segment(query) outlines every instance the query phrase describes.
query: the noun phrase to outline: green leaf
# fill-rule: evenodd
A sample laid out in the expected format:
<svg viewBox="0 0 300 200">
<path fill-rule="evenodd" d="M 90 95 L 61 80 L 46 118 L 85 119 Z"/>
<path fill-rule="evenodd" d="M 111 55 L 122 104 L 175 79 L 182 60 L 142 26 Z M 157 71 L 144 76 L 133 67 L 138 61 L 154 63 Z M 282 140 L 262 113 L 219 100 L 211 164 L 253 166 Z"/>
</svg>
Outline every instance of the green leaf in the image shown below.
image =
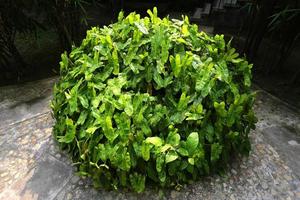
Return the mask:
<svg viewBox="0 0 300 200">
<path fill-rule="evenodd" d="M 84 112 L 81 112 L 79 117 L 76 123 L 78 125 L 83 125 L 88 115 L 88 112 L 86 111 L 82 111 Z"/>
<path fill-rule="evenodd" d="M 218 143 L 213 143 L 211 146 L 211 160 L 212 162 L 216 162 L 218 159 L 219 161 L 220 155 L 222 152 L 222 146 Z"/>
<path fill-rule="evenodd" d="M 81 104 L 84 108 L 88 108 L 89 106 L 88 100 L 86 96 L 84 94 L 83 96 L 79 96 L 79 101 L 80 99 Z"/>
<path fill-rule="evenodd" d="M 119 67 L 118 54 L 116 49 L 114 49 L 112 53 L 113 65 L 113 69 L 114 67 L 113 73 L 114 75 L 118 75 L 119 73 Z"/>
<path fill-rule="evenodd" d="M 205 130 L 205 134 L 206 138 L 208 141 L 208 142 L 212 143 L 214 138 L 213 139 L 214 133 L 214 127 L 210 124 L 208 124 L 204 130 Z"/>
<path fill-rule="evenodd" d="M 105 119 L 102 124 L 102 128 L 105 136 L 110 142 L 113 142 L 118 136 L 118 132 L 114 131 L 113 127 L 112 126 L 112 121 L 110 116 L 106 116 Z"/>
<path fill-rule="evenodd" d="M 123 20 L 124 16 L 124 12 L 122 11 L 120 11 L 118 15 L 118 22 L 121 22 Z"/>
<path fill-rule="evenodd" d="M 157 89 L 162 89 L 160 88 L 164 87 L 164 81 L 160 75 L 156 72 L 155 71 L 153 78 L 155 82 L 157 85 Z"/>
<path fill-rule="evenodd" d="M 146 120 L 144 119 L 141 124 L 141 128 L 143 133 L 147 136 L 150 136 L 152 131 L 151 130 L 151 129 Z"/>
<path fill-rule="evenodd" d="M 122 88 L 126 83 L 126 77 L 121 75 L 121 76 L 116 77 L 118 78 L 109 79 L 107 83 L 108 85 L 109 90 L 115 95 L 117 96 L 121 94 L 121 90 Z"/>
<path fill-rule="evenodd" d="M 187 116 L 186 120 L 191 121 L 196 121 L 201 119 L 204 117 L 202 115 L 195 113 L 187 113 L 189 112 L 185 113 L 186 118 Z"/>
<path fill-rule="evenodd" d="M 66 124 L 67 129 L 66 127 L 66 134 L 63 136 L 58 136 L 58 141 L 62 143 L 71 143 L 74 139 L 75 137 L 76 127 L 73 123 L 73 120 L 68 118 L 67 117 L 65 122 Z"/>
<path fill-rule="evenodd" d="M 203 69 L 200 71 L 196 80 L 196 84 L 195 87 L 196 91 L 208 91 L 210 90 L 208 82 L 211 80 L 211 76 L 214 71 L 213 69 L 214 65 L 215 64 L 211 62 L 211 63 L 205 65 Z M 204 92 L 206 93 L 208 92 Z"/>
<path fill-rule="evenodd" d="M 107 152 L 105 147 L 104 144 L 97 144 L 99 145 L 95 147 L 95 152 L 96 150 L 97 154 L 96 162 L 100 161 L 98 160 L 100 159 L 104 162 L 106 161 L 109 156 L 108 154 L 107 156 Z"/>
<path fill-rule="evenodd" d="M 150 159 L 150 151 L 152 147 L 150 147 L 152 146 L 146 143 L 143 143 L 141 149 L 141 153 L 144 160 L 147 161 Z"/>
<path fill-rule="evenodd" d="M 166 174 L 165 170 L 161 170 L 163 171 L 158 172 L 158 176 L 161 183 L 165 183 L 166 179 Z"/>
<path fill-rule="evenodd" d="M 184 149 L 186 148 L 180 147 L 177 151 L 180 155 L 184 156 L 188 156 L 189 154 L 188 150 Z"/>
<path fill-rule="evenodd" d="M 197 147 L 199 143 L 199 137 L 197 132 L 192 132 L 188 137 L 186 141 L 186 147 L 190 155 L 192 155 L 197 148 Z"/>
<path fill-rule="evenodd" d="M 145 142 L 148 143 L 150 143 L 156 146 L 162 146 L 163 142 L 163 140 L 159 137 L 150 137 L 146 138 Z"/>
<path fill-rule="evenodd" d="M 94 108 L 98 108 L 98 107 L 100 103 L 103 98 L 104 97 L 100 95 L 96 97 L 92 100 L 91 104 L 92 102 L 92 107 Z"/>
<path fill-rule="evenodd" d="M 170 151 L 166 154 L 165 161 L 166 164 L 171 162 L 175 161 L 178 157 L 177 153 L 174 151 Z"/>
<path fill-rule="evenodd" d="M 119 155 L 118 159 L 121 161 L 118 165 L 119 168 L 125 171 L 129 171 L 131 166 L 131 161 L 129 152 L 126 152 L 126 153 Z"/>
<path fill-rule="evenodd" d="M 188 158 L 188 163 L 192 165 L 196 164 L 195 163 L 194 158 Z"/>
<path fill-rule="evenodd" d="M 132 106 L 131 101 L 128 101 L 126 104 L 124 111 L 125 111 L 125 112 L 128 116 L 132 116 L 134 111 L 133 110 L 133 104 Z"/>
<path fill-rule="evenodd" d="M 187 25 L 183 25 L 181 30 L 183 35 L 186 37 L 187 36 L 189 36 L 188 26 Z"/>
<path fill-rule="evenodd" d="M 165 155 L 163 154 L 161 154 L 157 156 L 156 161 L 156 168 L 157 172 L 161 172 L 164 166 L 165 162 Z"/>
<path fill-rule="evenodd" d="M 216 65 L 218 70 L 216 70 L 216 75 L 217 79 L 218 79 L 227 83 L 229 82 L 229 71 L 225 61 L 223 61 L 225 60 L 221 61 Z"/>
<path fill-rule="evenodd" d="M 149 34 L 149 33 L 143 22 L 134 22 L 134 23 L 139 30 L 140 31 L 144 34 Z"/>
<path fill-rule="evenodd" d="M 131 121 L 129 117 L 128 119 L 127 113 L 126 115 L 123 111 L 121 114 L 115 114 L 114 117 L 115 121 L 117 125 L 117 129 L 121 132 L 119 132 L 121 137 L 122 137 L 127 140 L 128 140 L 128 136 L 130 132 Z"/>
<path fill-rule="evenodd" d="M 62 59 L 60 63 L 58 64 L 60 64 L 60 68 L 61 72 L 62 72 L 68 68 L 69 62 L 67 55 L 67 53 L 65 52 L 61 55 L 61 59 Z"/>
<path fill-rule="evenodd" d="M 186 113 L 182 112 L 178 112 L 176 113 L 170 117 L 171 122 L 176 123 L 174 124 L 182 123 L 182 122 L 185 118 L 187 116 L 183 115 Z"/>
<path fill-rule="evenodd" d="M 90 128 L 86 129 L 86 133 L 89 133 L 90 135 L 94 133 L 98 128 L 99 127 L 88 127 Z"/>
<path fill-rule="evenodd" d="M 144 175 L 140 175 L 140 174 L 135 173 L 129 176 L 129 177 L 131 185 L 135 192 L 140 193 L 144 191 L 145 187 L 145 179 L 146 179 Z"/>
<path fill-rule="evenodd" d="M 165 145 L 161 147 L 160 152 L 163 153 L 167 151 L 168 149 L 173 148 L 170 144 L 165 144 Z"/>
<path fill-rule="evenodd" d="M 106 41 L 110 47 L 111 49 L 113 45 L 112 39 L 110 35 L 106 35 Z"/>
<path fill-rule="evenodd" d="M 175 147 L 179 145 L 180 139 L 180 135 L 178 133 L 174 132 L 170 132 L 168 135 L 166 142 L 166 143 L 170 144 Z"/>
<path fill-rule="evenodd" d="M 218 103 L 219 102 L 214 102 L 214 107 L 219 116 L 224 117 L 226 117 L 227 113 L 226 109 L 225 108 L 225 104 L 224 102 Z"/>
<path fill-rule="evenodd" d="M 186 109 L 190 98 L 188 95 L 187 97 L 185 93 L 182 93 L 180 97 L 180 99 L 177 106 L 178 111 L 182 111 L 182 110 Z"/>
<path fill-rule="evenodd" d="M 169 59 L 170 59 L 170 63 L 175 77 L 178 77 L 181 71 L 182 66 L 181 61 L 180 55 L 178 54 L 176 54 L 175 57 L 171 55 Z"/>
<path fill-rule="evenodd" d="M 119 177 L 120 183 L 124 188 L 126 186 L 127 182 L 127 176 L 126 171 L 122 171 L 124 170 L 120 171 L 119 171 L 118 175 Z"/>
<path fill-rule="evenodd" d="M 78 108 L 77 101 L 77 95 L 73 95 L 75 96 L 71 96 L 70 100 L 69 98 L 70 113 L 71 114 L 73 114 L 76 110 L 77 112 L 77 106 Z"/>
</svg>

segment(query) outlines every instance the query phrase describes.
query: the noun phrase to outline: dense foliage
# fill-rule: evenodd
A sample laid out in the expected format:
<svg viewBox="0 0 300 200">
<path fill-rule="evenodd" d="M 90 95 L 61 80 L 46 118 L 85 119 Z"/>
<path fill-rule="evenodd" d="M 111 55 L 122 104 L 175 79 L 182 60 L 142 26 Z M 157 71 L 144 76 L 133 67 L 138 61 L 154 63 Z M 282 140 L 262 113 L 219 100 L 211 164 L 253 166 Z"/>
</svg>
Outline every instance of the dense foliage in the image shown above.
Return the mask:
<svg viewBox="0 0 300 200">
<path fill-rule="evenodd" d="M 149 16 L 141 19 L 139 14 L 131 13 L 125 18 L 121 12 L 117 22 L 107 27 L 90 29 L 80 47 L 74 48 L 69 55 L 63 54 L 61 63 L 61 77 L 54 89 L 54 96 L 52 107 L 56 122 L 54 129 L 54 135 L 63 148 L 69 151 L 81 175 L 93 177 L 95 186 L 110 188 L 127 187 L 139 192 L 143 191 L 146 183 L 154 182 L 164 186 L 175 186 L 226 167 L 233 154 L 248 154 L 250 147 L 248 135 L 250 129 L 254 128 L 255 118 L 252 108 L 254 97 L 250 92 L 251 76 L 251 65 L 237 54 L 224 40 L 222 35 L 209 36 L 203 32 L 198 32 L 198 26 L 189 24 L 186 16 L 183 21 L 158 18 L 156 8 L 152 11 L 148 11 Z"/>
</svg>

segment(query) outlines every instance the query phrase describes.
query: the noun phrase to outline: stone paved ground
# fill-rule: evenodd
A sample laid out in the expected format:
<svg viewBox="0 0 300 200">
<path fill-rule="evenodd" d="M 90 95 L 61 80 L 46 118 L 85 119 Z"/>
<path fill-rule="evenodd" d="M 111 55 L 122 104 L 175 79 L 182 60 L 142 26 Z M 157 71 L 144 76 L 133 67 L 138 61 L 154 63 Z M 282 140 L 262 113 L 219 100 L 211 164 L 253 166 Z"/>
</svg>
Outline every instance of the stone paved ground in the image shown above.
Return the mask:
<svg viewBox="0 0 300 200">
<path fill-rule="evenodd" d="M 0 87 L 0 199 L 7 200 L 14 199 L 39 199 L 43 200 L 82 199 L 158 199 L 162 198 L 167 199 L 294 199 L 300 199 L 300 116 L 298 111 L 274 97 L 258 89 L 258 97 L 256 103 L 255 110 L 259 119 L 256 130 L 251 133 L 252 149 L 249 158 L 244 158 L 232 164 L 232 168 L 223 176 L 216 175 L 186 186 L 180 191 L 168 190 L 159 192 L 148 188 L 144 194 L 136 194 L 124 191 L 106 191 L 93 189 L 89 180 L 79 178 L 74 174 L 74 170 L 68 157 L 60 151 L 51 136 L 52 126 L 54 122 L 49 111 L 49 101 L 51 97 L 51 89 L 56 79 L 54 78 L 18 86 Z"/>
</svg>

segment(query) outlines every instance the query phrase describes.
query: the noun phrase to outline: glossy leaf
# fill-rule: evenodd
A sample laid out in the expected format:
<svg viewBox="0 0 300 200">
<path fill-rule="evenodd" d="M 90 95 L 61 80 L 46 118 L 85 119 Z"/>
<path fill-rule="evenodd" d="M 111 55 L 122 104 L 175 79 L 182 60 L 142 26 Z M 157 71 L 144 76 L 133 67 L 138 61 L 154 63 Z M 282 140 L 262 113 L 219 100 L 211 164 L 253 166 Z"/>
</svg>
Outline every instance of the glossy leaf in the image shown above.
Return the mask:
<svg viewBox="0 0 300 200">
<path fill-rule="evenodd" d="M 193 154 L 197 147 L 199 143 L 199 136 L 197 132 L 192 132 L 188 137 L 186 141 L 186 147 L 190 155 Z"/>
</svg>

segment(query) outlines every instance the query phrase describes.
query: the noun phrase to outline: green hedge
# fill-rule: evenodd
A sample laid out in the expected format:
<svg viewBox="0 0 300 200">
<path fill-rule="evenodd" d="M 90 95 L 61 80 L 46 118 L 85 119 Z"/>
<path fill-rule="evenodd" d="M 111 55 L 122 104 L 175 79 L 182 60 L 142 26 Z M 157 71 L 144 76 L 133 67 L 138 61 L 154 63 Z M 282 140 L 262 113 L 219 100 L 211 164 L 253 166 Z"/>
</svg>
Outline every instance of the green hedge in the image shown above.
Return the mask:
<svg viewBox="0 0 300 200">
<path fill-rule="evenodd" d="M 54 88 L 54 97 L 51 104 L 56 121 L 54 128 L 54 135 L 63 148 L 69 152 L 78 167 L 78 174 L 92 178 L 95 186 L 110 188 L 126 187 L 142 193 L 146 183 L 156 183 L 164 187 L 174 186 L 197 179 L 204 175 L 224 169 L 234 154 L 248 154 L 250 149 L 248 134 L 256 119 L 252 109 L 254 97 L 250 90 L 252 65 L 242 58 L 224 40 L 223 35 L 209 36 L 203 32 L 198 32 L 198 26 L 189 24 L 188 18 L 184 16 L 183 21 L 158 18 L 156 7 L 152 11 L 148 11 L 149 16 L 141 19 L 139 14 L 131 13 L 124 19 L 123 12 L 119 14 L 118 22 L 103 28 L 93 28 L 89 30 L 80 47 L 73 48 L 72 53 L 62 55 L 60 80 Z"/>
</svg>

